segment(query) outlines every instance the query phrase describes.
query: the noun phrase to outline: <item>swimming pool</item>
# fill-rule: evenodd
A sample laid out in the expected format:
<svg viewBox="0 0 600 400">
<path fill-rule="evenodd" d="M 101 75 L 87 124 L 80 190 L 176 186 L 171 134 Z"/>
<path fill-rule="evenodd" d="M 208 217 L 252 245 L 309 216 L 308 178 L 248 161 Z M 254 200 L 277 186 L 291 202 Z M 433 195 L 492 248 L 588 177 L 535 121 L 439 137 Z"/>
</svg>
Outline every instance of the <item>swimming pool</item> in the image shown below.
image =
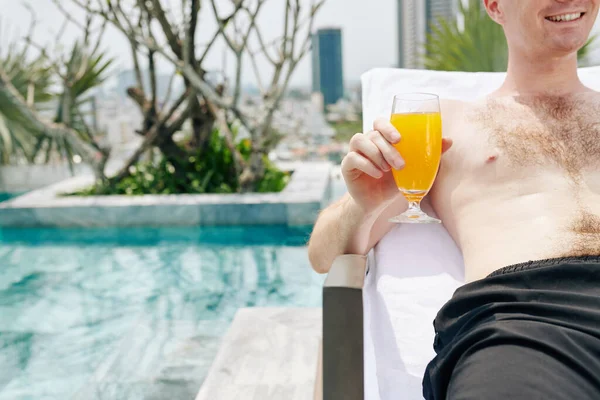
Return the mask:
<svg viewBox="0 0 600 400">
<path fill-rule="evenodd" d="M 323 277 L 312 272 L 308 263 L 305 244 L 311 228 L 265 227 L 233 227 L 225 228 L 97 229 L 0 229 L 0 400 L 51 399 L 193 399 L 217 351 L 220 339 L 239 307 L 320 307 Z"/>
<path fill-rule="evenodd" d="M 4 192 L 0 192 L 0 202 L 2 202 L 13 198 L 18 196 L 23 193 L 15 193 L 9 192 L 11 193 Z"/>
</svg>

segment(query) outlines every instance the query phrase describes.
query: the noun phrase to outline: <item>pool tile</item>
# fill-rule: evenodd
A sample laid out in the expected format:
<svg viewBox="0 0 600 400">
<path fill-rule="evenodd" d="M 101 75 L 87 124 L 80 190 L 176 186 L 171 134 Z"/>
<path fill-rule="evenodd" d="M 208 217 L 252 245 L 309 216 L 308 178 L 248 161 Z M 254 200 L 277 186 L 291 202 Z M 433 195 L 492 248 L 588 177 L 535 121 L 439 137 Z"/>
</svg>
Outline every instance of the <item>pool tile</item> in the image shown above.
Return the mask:
<svg viewBox="0 0 600 400">
<path fill-rule="evenodd" d="M 124 336 L 120 344 L 98 367 L 89 381 L 77 394 L 74 399 L 86 400 L 91 399 L 162 399 L 171 398 L 192 399 L 199 389 L 217 351 L 225 327 L 213 321 L 202 321 L 198 322 L 167 320 L 156 321 L 148 320 L 139 323 Z"/>
<path fill-rule="evenodd" d="M 36 226 L 37 224 L 36 212 L 35 209 L 27 208 L 13 209 L 15 208 L 4 208 L 0 205 L 0 226 L 15 227 L 25 227 Z M 2 235 L 0 231 L 0 241 L 2 237 Z"/>
<path fill-rule="evenodd" d="M 193 399 L 198 390 L 198 383 L 193 381 L 180 382 L 162 381 L 148 381 L 146 382 L 96 382 L 87 384 L 73 396 L 71 400 L 156 400 L 179 399 Z"/>
<path fill-rule="evenodd" d="M 289 203 L 286 208 L 287 214 L 287 223 L 292 226 L 297 225 L 301 226 L 304 225 L 309 225 L 313 223 L 312 221 L 315 221 L 322 207 L 317 203 Z"/>
<path fill-rule="evenodd" d="M 69 399 L 89 378 L 89 374 L 71 373 L 73 374 L 64 375 L 60 377 L 51 377 L 45 378 L 36 376 L 35 385 L 31 384 L 31 377 L 25 376 L 15 379 L 0 392 L 0 400 L 46 400 Z"/>
<path fill-rule="evenodd" d="M 285 204 L 267 204 L 206 204 L 201 207 L 201 220 L 203 225 L 213 225 L 217 224 L 224 225 L 249 225 L 272 224 L 285 224 Z"/>
</svg>

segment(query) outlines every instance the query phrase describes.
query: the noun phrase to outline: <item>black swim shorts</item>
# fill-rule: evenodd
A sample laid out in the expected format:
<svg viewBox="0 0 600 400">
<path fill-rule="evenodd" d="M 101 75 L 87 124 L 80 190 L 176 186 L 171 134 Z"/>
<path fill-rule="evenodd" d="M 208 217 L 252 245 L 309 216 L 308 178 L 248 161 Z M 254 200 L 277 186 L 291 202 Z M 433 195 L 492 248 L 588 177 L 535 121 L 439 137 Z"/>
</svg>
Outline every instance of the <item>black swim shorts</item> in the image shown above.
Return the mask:
<svg viewBox="0 0 600 400">
<path fill-rule="evenodd" d="M 467 284 L 459 288 L 439 312 L 434 322 L 435 336 L 434 348 L 437 355 L 428 365 L 423 380 L 423 393 L 426 400 L 556 400 L 560 399 L 587 400 L 600 400 L 600 256 L 533 261 L 500 269 L 484 279 Z"/>
</svg>

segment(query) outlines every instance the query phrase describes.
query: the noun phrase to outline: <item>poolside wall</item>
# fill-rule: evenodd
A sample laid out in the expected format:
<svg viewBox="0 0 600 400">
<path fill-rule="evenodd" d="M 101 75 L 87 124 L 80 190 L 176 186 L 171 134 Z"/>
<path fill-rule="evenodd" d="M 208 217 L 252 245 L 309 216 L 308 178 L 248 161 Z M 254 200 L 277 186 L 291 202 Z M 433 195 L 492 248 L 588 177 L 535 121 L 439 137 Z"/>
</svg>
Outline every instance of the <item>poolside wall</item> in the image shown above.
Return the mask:
<svg viewBox="0 0 600 400">
<path fill-rule="evenodd" d="M 13 165 L 0 167 L 0 192 L 15 192 L 13 193 L 25 192 L 42 188 L 49 185 L 60 182 L 73 177 L 68 165 Z M 82 165 L 76 165 L 73 171 L 75 176 L 90 173 L 90 169 L 86 166 Z"/>
<path fill-rule="evenodd" d="M 61 193 L 71 192 L 89 185 L 93 181 L 89 175 L 75 177 L 29 193 L 4 203 L 0 203 L 0 227 L 117 227 L 142 226 L 256 225 L 281 224 L 293 226 L 310 225 L 314 223 L 320 210 L 327 204 L 331 196 L 331 178 L 332 164 L 324 162 L 281 163 L 281 168 L 294 172 L 291 181 L 281 193 L 211 195 L 177 195 L 62 197 Z"/>
</svg>

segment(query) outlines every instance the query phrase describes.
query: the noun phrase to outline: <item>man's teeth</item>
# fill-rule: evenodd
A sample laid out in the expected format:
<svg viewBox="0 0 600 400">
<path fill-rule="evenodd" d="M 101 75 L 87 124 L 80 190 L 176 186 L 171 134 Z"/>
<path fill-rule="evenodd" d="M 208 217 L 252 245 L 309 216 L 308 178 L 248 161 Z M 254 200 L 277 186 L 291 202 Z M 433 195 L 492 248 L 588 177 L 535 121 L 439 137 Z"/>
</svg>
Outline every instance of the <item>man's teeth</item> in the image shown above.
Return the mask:
<svg viewBox="0 0 600 400">
<path fill-rule="evenodd" d="M 555 16 L 547 17 L 547 19 L 554 22 L 569 21 L 575 20 L 580 18 L 582 15 L 582 13 L 573 13 L 571 14 L 567 14 Z"/>
</svg>

